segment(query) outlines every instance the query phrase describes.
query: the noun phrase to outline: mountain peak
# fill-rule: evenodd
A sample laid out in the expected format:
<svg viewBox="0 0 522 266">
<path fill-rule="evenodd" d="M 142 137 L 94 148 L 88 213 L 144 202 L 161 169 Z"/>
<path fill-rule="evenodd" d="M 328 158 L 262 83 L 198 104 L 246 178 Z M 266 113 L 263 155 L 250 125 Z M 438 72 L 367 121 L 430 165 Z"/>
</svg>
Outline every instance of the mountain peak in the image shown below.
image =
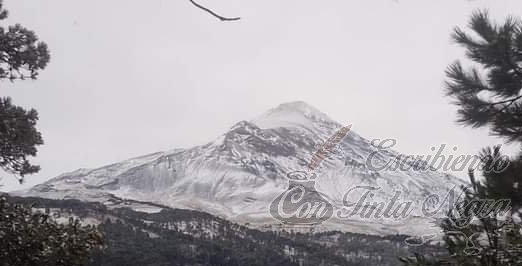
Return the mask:
<svg viewBox="0 0 522 266">
<path fill-rule="evenodd" d="M 290 181 L 284 178 L 289 173 L 301 170 L 317 155 L 324 156 L 315 181 L 318 189 L 335 206 L 342 206 L 351 187 L 358 185 L 384 188 L 375 193 L 375 202 L 383 202 L 393 198 L 398 190 L 410 202 L 423 202 L 428 194 L 443 197 L 464 183 L 456 178 L 451 178 L 434 171 L 418 171 L 413 168 L 392 168 L 378 171 L 368 164 L 368 158 L 377 158 L 381 162 L 393 162 L 402 157 L 399 153 L 381 150 L 352 132 L 335 145 L 335 150 L 329 151 L 326 145 L 342 126 L 321 112 L 303 101 L 280 104 L 253 121 L 241 121 L 215 141 L 188 149 L 156 153 L 131 159 L 90 170 L 82 170 L 62 175 L 43 184 L 38 185 L 21 195 L 63 199 L 68 198 L 101 202 L 111 207 L 126 206 L 117 198 L 168 205 L 172 207 L 201 210 L 242 223 L 260 226 L 278 223 L 270 213 L 270 205 L 274 200 L 289 191 Z M 384 218 L 375 220 L 345 220 L 340 217 L 324 223 L 326 229 L 346 228 L 364 233 L 425 234 L 433 224 L 429 217 L 420 217 L 422 205 L 410 210 L 419 218 L 388 221 Z"/>
<path fill-rule="evenodd" d="M 303 101 L 294 101 L 290 102 L 282 103 L 274 109 L 290 109 L 299 110 L 303 111 L 312 109 L 318 111 L 316 108 L 309 104 Z"/>
<path fill-rule="evenodd" d="M 335 123 L 331 118 L 311 105 L 303 101 L 295 101 L 281 104 L 278 106 L 269 110 L 259 117 L 251 121 L 261 128 L 272 128 L 294 126 L 313 127 L 313 124 L 318 122 Z"/>
<path fill-rule="evenodd" d="M 306 114 L 318 116 L 326 116 L 325 114 L 313 106 L 303 101 L 292 101 L 294 102 L 289 102 L 283 103 L 276 107 L 271 109 L 270 111 L 279 111 L 277 112 L 285 111 L 289 111 L 300 112 L 304 114 Z"/>
</svg>

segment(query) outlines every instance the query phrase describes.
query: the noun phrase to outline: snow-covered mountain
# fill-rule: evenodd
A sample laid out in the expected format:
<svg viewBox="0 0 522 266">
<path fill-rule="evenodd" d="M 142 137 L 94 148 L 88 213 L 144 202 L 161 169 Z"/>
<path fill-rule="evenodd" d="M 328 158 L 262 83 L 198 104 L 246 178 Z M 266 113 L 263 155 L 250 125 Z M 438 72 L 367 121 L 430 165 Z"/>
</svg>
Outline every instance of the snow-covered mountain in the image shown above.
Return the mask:
<svg viewBox="0 0 522 266">
<path fill-rule="evenodd" d="M 269 206 L 272 200 L 288 189 L 289 182 L 286 178 L 287 173 L 305 169 L 314 154 L 324 142 L 343 126 L 303 101 L 283 104 L 250 121 L 242 121 L 234 125 L 230 130 L 213 141 L 197 147 L 155 153 L 94 169 L 81 169 L 60 175 L 21 194 L 55 199 L 74 198 L 89 201 L 107 202 L 114 197 L 161 204 L 177 208 L 201 210 L 233 221 L 260 227 L 277 226 L 282 224 L 270 215 Z M 420 207 L 428 195 L 432 194 L 444 197 L 450 189 L 462 184 L 460 180 L 452 176 L 434 171 L 392 170 L 375 171 L 368 167 L 367 160 L 371 156 L 378 161 L 387 162 L 401 155 L 391 150 L 382 150 L 358 135 L 352 130 L 326 158 L 315 171 L 316 176 L 315 187 L 337 208 L 342 208 L 344 195 L 350 188 L 363 185 L 377 187 L 373 200 L 379 202 L 391 201 L 395 191 L 402 191 L 403 200 L 414 202 L 415 209 L 411 215 L 403 219 L 393 220 L 376 218 L 372 219 L 357 217 L 342 218 L 334 217 L 319 226 L 321 230 L 337 230 L 379 234 L 393 234 L 397 233 L 420 234 L 427 230 L 436 231 L 431 218 L 422 217 Z"/>
</svg>

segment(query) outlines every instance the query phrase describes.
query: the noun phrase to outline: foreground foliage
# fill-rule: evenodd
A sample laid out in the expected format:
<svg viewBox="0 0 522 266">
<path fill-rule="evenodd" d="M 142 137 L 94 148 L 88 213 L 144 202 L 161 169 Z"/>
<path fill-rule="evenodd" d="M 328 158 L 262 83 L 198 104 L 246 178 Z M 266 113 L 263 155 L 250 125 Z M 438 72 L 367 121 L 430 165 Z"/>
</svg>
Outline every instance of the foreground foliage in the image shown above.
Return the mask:
<svg viewBox="0 0 522 266">
<path fill-rule="evenodd" d="M 509 158 L 501 154 L 500 147 L 484 148 L 480 156 L 482 164 L 481 176 L 476 176 L 472 169 L 470 173 L 471 187 L 463 187 L 464 195 L 449 213 L 442 225 L 444 232 L 444 241 L 449 252 L 449 256 L 428 259 L 421 255 L 411 258 L 402 258 L 405 265 L 445 265 L 478 266 L 522 266 L 522 221 L 521 217 L 522 197 L 522 154 L 514 158 Z M 522 23 L 519 19 L 509 18 L 502 24 L 498 25 L 491 21 L 487 12 L 477 12 L 470 18 L 471 35 L 457 27 L 453 35 L 455 42 L 466 48 L 466 56 L 478 66 L 467 71 L 457 62 L 448 68 L 447 94 L 452 97 L 459 108 L 458 113 L 459 122 L 465 125 L 475 127 L 488 127 L 493 134 L 519 146 L 522 141 Z"/>
<path fill-rule="evenodd" d="M 64 223 L 58 223 L 48 215 L 34 210 L 28 206 L 21 204 L 12 203 L 3 196 L 0 200 L 0 265 L 11 266 L 15 265 L 20 266 L 52 265 L 57 266 L 65 266 L 86 265 L 90 252 L 102 245 L 102 237 L 95 227 L 89 225 L 85 226 L 81 225 L 78 220 L 70 218 L 68 222 Z"/>
<path fill-rule="evenodd" d="M 38 172 L 40 168 L 36 165 L 32 165 L 27 158 L 29 156 L 35 156 L 37 151 L 36 146 L 44 144 L 40 134 L 36 128 L 36 123 L 38 119 L 37 111 L 33 109 L 27 110 L 21 107 L 14 105 L 9 97 L 0 97 L 0 168 L 5 171 L 14 175 L 22 182 L 25 175 L 32 174 Z M 35 33 L 18 24 L 6 28 L 1 24 L 8 16 L 8 12 L 3 7 L 3 1 L 0 0 L 0 81 L 7 80 L 12 81 L 30 79 L 36 79 L 40 71 L 46 67 L 50 59 L 49 51 L 46 44 L 39 41 Z"/>
</svg>

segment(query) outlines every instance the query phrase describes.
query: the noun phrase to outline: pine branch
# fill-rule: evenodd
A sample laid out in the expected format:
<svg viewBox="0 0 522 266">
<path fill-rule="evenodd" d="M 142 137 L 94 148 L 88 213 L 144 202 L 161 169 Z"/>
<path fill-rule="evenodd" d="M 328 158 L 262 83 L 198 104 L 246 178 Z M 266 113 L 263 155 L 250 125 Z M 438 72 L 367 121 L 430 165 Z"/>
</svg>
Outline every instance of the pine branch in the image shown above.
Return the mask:
<svg viewBox="0 0 522 266">
<path fill-rule="evenodd" d="M 189 0 L 193 5 L 202 10 L 208 13 L 222 21 L 235 21 L 240 19 L 240 17 L 224 17 L 205 7 L 199 4 L 193 0 Z"/>
<path fill-rule="evenodd" d="M 520 96 L 514 97 L 510 99 L 505 100 L 496 102 L 491 102 L 484 105 L 488 105 L 493 106 L 496 105 L 508 103 L 507 107 L 508 106 L 512 104 L 518 100 L 522 98 L 522 95 L 518 95 Z"/>
</svg>

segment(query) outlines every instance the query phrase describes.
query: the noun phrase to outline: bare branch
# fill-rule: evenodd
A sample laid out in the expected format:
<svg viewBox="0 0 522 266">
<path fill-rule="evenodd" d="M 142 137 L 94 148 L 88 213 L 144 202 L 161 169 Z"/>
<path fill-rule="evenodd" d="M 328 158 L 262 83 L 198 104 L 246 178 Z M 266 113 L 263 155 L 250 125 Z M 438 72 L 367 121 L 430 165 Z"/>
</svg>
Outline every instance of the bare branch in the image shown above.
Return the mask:
<svg viewBox="0 0 522 266">
<path fill-rule="evenodd" d="M 200 9 L 205 11 L 215 17 L 221 20 L 222 21 L 235 21 L 240 19 L 240 17 L 234 17 L 228 18 L 230 17 L 224 17 L 205 7 L 197 3 L 193 0 L 189 0 L 193 5 Z"/>
</svg>

